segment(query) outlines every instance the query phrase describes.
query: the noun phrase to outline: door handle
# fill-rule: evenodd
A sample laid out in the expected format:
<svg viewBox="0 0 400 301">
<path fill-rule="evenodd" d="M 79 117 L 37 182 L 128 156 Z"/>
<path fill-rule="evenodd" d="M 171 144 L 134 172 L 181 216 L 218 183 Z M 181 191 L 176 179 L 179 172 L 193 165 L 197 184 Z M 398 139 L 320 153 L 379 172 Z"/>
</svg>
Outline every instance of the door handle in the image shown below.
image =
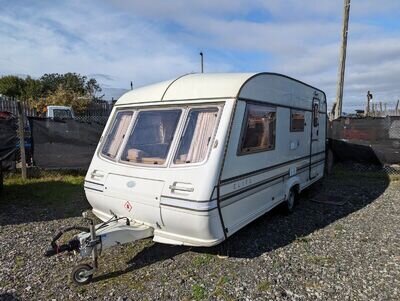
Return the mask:
<svg viewBox="0 0 400 301">
<path fill-rule="evenodd" d="M 104 176 L 105 175 L 101 173 L 100 174 L 98 170 L 94 170 L 91 174 L 91 178 L 93 179 L 94 178 L 103 178 Z"/>
<path fill-rule="evenodd" d="M 175 182 L 174 184 L 169 186 L 169 188 L 171 191 L 178 190 L 176 191 L 192 192 L 194 191 L 194 187 L 191 187 L 177 186 Z"/>
</svg>

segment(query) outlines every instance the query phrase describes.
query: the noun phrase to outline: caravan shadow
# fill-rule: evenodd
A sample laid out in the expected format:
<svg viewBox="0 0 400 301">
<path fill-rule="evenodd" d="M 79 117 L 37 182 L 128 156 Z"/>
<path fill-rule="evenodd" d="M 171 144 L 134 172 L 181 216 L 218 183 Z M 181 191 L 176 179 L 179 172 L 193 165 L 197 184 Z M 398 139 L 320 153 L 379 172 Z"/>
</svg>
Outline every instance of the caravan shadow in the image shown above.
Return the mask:
<svg viewBox="0 0 400 301">
<path fill-rule="evenodd" d="M 308 235 L 346 216 L 363 208 L 374 201 L 386 190 L 390 181 L 388 176 L 384 174 L 364 174 L 364 176 L 336 170 L 335 174 L 322 180 L 301 194 L 294 212 L 289 215 L 284 215 L 278 207 L 248 225 L 233 235 L 223 243 L 217 246 L 209 248 L 198 248 L 179 246 L 172 246 L 155 243 L 145 248 L 127 262 L 128 267 L 123 270 L 113 272 L 99 276 L 93 281 L 99 281 L 119 276 L 167 259 L 172 259 L 176 256 L 189 251 L 199 253 L 228 256 L 235 258 L 255 258 L 261 255 L 285 246 L 300 238 Z"/>
</svg>

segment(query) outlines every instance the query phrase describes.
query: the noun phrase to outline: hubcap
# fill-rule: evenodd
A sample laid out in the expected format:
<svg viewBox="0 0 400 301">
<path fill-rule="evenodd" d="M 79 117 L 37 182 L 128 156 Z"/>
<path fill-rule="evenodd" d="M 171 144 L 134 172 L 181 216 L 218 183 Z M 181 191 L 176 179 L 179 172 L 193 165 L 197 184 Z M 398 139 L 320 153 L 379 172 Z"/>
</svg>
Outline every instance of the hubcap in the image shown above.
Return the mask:
<svg viewBox="0 0 400 301">
<path fill-rule="evenodd" d="M 83 282 L 89 278 L 85 276 L 84 277 L 86 270 L 81 270 L 77 272 L 76 275 L 75 279 L 79 282 Z"/>
</svg>

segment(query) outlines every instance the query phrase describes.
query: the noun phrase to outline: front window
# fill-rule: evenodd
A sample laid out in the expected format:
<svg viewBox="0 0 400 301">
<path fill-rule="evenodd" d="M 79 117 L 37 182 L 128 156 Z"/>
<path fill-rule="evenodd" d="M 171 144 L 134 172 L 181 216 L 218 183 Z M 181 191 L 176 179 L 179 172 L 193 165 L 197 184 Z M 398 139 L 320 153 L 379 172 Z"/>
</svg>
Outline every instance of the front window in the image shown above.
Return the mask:
<svg viewBox="0 0 400 301">
<path fill-rule="evenodd" d="M 158 110 L 140 111 L 137 116 L 135 125 L 134 126 L 129 137 L 122 155 L 121 160 L 129 162 L 147 164 L 154 164 L 159 165 L 164 164 L 168 154 L 182 111 L 178 109 L 172 109 L 170 110 Z"/>
<path fill-rule="evenodd" d="M 186 123 L 184 132 L 174 159 L 174 164 L 184 164 L 201 162 L 206 158 L 217 121 L 218 113 L 218 108 L 202 108 L 200 109 L 192 109 L 189 113 Z"/>
<path fill-rule="evenodd" d="M 121 144 L 125 136 L 133 115 L 133 111 L 126 111 L 122 112 L 117 112 L 116 116 L 112 126 L 105 139 L 104 145 L 102 149 L 102 154 L 112 159 L 115 159 Z"/>
<path fill-rule="evenodd" d="M 53 115 L 55 119 L 72 119 L 72 115 L 71 110 L 65 109 L 53 109 Z"/>
</svg>

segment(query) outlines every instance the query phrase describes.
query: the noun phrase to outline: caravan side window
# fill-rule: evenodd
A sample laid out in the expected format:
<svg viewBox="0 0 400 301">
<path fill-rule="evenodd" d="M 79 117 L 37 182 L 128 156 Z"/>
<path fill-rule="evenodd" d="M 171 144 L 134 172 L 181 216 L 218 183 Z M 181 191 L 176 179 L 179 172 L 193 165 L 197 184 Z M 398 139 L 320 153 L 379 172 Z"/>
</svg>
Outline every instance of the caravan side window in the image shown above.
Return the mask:
<svg viewBox="0 0 400 301">
<path fill-rule="evenodd" d="M 271 106 L 254 104 L 247 104 L 244 123 L 244 127 L 242 130 L 241 142 L 239 150 L 239 155 L 242 155 L 257 152 L 271 150 L 275 148 L 276 124 L 276 108 Z"/>
<path fill-rule="evenodd" d="M 296 110 L 291 109 L 291 114 L 290 131 L 293 132 L 302 132 L 304 131 L 305 119 L 305 115 L 304 111 Z"/>
<path fill-rule="evenodd" d="M 107 135 L 101 152 L 103 155 L 113 159 L 115 158 L 129 126 L 133 115 L 133 111 L 125 111 L 117 113 L 112 126 Z"/>
</svg>

